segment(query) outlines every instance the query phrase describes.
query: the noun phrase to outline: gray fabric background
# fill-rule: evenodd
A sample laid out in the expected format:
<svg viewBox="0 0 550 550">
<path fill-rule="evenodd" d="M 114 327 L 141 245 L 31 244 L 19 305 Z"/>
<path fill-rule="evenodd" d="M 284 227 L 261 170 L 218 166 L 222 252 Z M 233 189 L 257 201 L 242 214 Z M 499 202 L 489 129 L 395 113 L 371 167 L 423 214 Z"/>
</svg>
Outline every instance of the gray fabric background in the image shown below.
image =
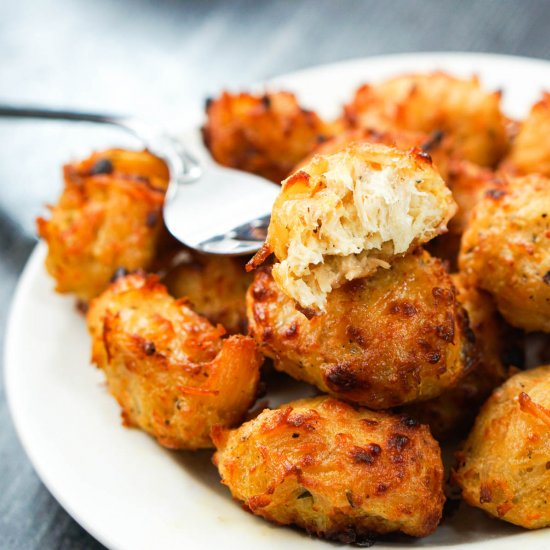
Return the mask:
<svg viewBox="0 0 550 550">
<path fill-rule="evenodd" d="M 26 102 L 141 114 L 168 122 L 201 108 L 204 98 L 223 87 L 238 88 L 267 77 L 313 65 L 358 57 L 397 52 L 432 51 L 481 51 L 550 58 L 550 2 L 543 0 L 399 0 L 388 1 L 352 0 L 207 1 L 147 0 L 22 0 L 4 3 L 0 11 L 0 102 Z M 0 120 L 0 332 L 3 336 L 9 304 L 18 277 L 35 242 L 33 220 L 46 201 L 53 201 L 61 189 L 60 164 L 80 151 L 121 142 L 120 134 L 91 127 Z M 0 547 L 8 549 L 55 549 L 102 548 L 54 500 L 35 474 L 16 437 L 7 408 L 2 379 L 0 382 Z"/>
</svg>

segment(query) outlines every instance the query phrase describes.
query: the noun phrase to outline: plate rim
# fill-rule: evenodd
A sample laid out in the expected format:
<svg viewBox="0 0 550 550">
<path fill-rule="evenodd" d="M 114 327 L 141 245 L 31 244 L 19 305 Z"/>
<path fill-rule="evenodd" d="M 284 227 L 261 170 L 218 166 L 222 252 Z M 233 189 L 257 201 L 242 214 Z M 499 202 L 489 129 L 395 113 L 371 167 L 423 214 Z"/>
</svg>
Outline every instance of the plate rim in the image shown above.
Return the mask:
<svg viewBox="0 0 550 550">
<path fill-rule="evenodd" d="M 35 246 L 28 258 L 17 282 L 16 289 L 8 312 L 4 343 L 4 386 L 8 411 L 18 439 L 34 471 L 50 493 L 60 505 L 71 517 L 77 523 L 89 534 L 107 548 L 112 548 L 112 542 L 76 511 L 71 503 L 67 501 L 50 476 L 46 468 L 42 467 L 38 452 L 32 443 L 30 436 L 22 427 L 24 423 L 21 419 L 20 412 L 14 402 L 13 380 L 15 367 L 9 367 L 10 364 L 16 365 L 14 339 L 11 335 L 15 330 L 15 322 L 21 313 L 20 302 L 24 301 L 25 294 L 36 272 L 40 270 L 46 257 L 47 247 L 41 239 Z"/>
<path fill-rule="evenodd" d="M 8 407 L 8 411 L 18 439 L 32 467 L 41 481 L 50 493 L 65 511 L 84 529 L 106 547 L 107 545 L 101 534 L 96 533 L 96 529 L 85 520 L 82 515 L 73 510 L 73 506 L 67 501 L 56 487 L 55 483 L 51 480 L 47 470 L 43 468 L 36 449 L 30 441 L 30 435 L 26 433 L 20 415 L 20 411 L 15 404 L 14 397 L 13 382 L 15 366 L 9 366 L 16 364 L 13 333 L 16 329 L 16 322 L 20 314 L 23 300 L 28 287 L 35 273 L 40 267 L 40 262 L 44 260 L 46 255 L 46 246 L 43 241 L 39 241 L 32 250 L 18 279 L 15 291 L 9 308 L 4 339 L 4 384 L 6 400 Z"/>
<path fill-rule="evenodd" d="M 451 58 L 466 58 L 491 60 L 514 63 L 530 63 L 550 68 L 550 60 L 543 58 L 510 54 L 502 54 L 493 52 L 473 51 L 455 50 L 451 51 L 439 50 L 429 51 L 393 53 L 369 56 L 355 57 L 343 60 L 309 66 L 278 75 L 274 75 L 268 78 L 263 82 L 255 85 L 269 85 L 271 81 L 276 81 L 281 79 L 294 78 L 299 75 L 307 76 L 307 73 L 316 71 L 320 69 L 327 70 L 333 69 L 341 66 L 359 64 L 363 62 L 374 62 L 395 61 L 397 58 L 405 60 L 410 59 L 422 59 L 433 60 L 436 58 L 443 60 Z"/>
</svg>

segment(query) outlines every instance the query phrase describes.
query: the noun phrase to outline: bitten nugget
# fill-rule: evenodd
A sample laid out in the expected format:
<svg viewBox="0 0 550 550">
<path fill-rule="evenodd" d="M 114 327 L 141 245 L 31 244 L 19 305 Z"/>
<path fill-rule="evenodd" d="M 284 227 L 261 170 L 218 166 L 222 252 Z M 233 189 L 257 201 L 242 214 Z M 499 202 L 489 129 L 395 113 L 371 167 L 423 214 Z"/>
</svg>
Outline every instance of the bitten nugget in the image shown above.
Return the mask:
<svg viewBox="0 0 550 550">
<path fill-rule="evenodd" d="M 48 271 L 56 281 L 56 291 L 63 293 L 72 293 L 85 302 L 98 295 L 107 287 L 112 276 L 119 267 L 129 270 L 149 268 L 155 257 L 157 244 L 163 228 L 162 219 L 162 208 L 169 179 L 168 170 L 164 162 L 146 151 L 136 152 L 116 149 L 95 153 L 84 161 L 64 166 L 65 187 L 58 203 L 51 208 L 50 219 L 39 218 L 37 222 L 38 232 L 48 245 L 46 265 Z"/>
<path fill-rule="evenodd" d="M 494 166 L 504 155 L 508 146 L 506 120 L 500 109 L 501 92 L 488 92 L 482 89 L 476 77 L 462 79 L 440 72 L 435 73 L 402 75 L 374 85 L 364 85 L 358 89 L 352 102 L 344 107 L 344 116 L 352 127 L 362 127 L 382 129 L 402 129 L 429 133 L 440 130 L 451 140 L 453 155 L 485 166 Z"/>
<path fill-rule="evenodd" d="M 451 193 L 434 167 L 429 156 L 419 150 L 408 153 L 382 145 L 356 142 L 340 153 L 328 156 L 316 156 L 311 162 L 285 181 L 282 190 L 273 207 L 266 243 L 252 261 L 252 265 L 259 264 L 273 251 L 278 261 L 273 268 L 273 276 L 281 289 L 303 307 L 325 311 L 328 293 L 345 282 L 370 275 L 380 267 L 388 268 L 390 262 L 397 256 L 402 255 L 446 230 L 446 225 L 456 209 Z"/>
<path fill-rule="evenodd" d="M 439 447 L 426 428 L 407 418 L 357 409 L 327 396 L 297 401 L 273 410 L 266 409 L 257 418 L 232 431 L 214 430 L 213 438 L 218 450 L 214 458 L 222 478 L 235 498 L 253 513 L 278 524 L 299 526 L 320 537 L 347 543 L 361 543 L 372 538 L 373 534 L 400 531 L 413 536 L 425 536 L 433 532 L 440 521 L 444 499 L 442 487 L 443 471 Z"/>
<path fill-rule="evenodd" d="M 548 137 L 550 133 L 550 93 L 544 93 L 541 100 L 534 105 L 526 119 L 521 123 L 519 132 L 513 142 L 509 156 L 505 160 L 504 165 L 506 169 L 518 174 L 538 173 L 550 178 L 550 143 Z"/>
<path fill-rule="evenodd" d="M 193 312 L 183 300 L 176 300 L 168 295 L 165 287 L 159 283 L 156 276 L 137 273 L 118 279 L 99 297 L 92 301 L 88 314 L 88 325 L 92 338 L 92 361 L 105 372 L 110 391 L 122 408 L 123 419 L 126 425 L 137 426 L 157 438 L 163 446 L 178 449 L 208 448 L 212 446 L 209 434 L 212 425 L 234 426 L 241 420 L 255 399 L 261 359 L 253 339 L 243 336 L 232 336 L 223 340 L 224 329 L 219 325 L 216 329 L 204 318 Z"/>
<path fill-rule="evenodd" d="M 461 273 L 450 276 L 458 291 L 457 298 L 469 315 L 470 324 L 475 336 L 474 366 L 471 372 L 452 387 L 434 399 L 405 407 L 399 410 L 430 426 L 431 432 L 438 441 L 463 436 L 468 432 L 481 406 L 494 389 L 506 380 L 509 366 L 522 367 L 524 362 L 522 340 L 518 332 L 507 325 L 498 312 L 491 296 L 465 281 Z"/>
<path fill-rule="evenodd" d="M 245 299 L 247 290 L 252 280 L 252 275 L 246 272 L 244 262 L 241 258 L 203 255 L 189 252 L 185 261 L 179 263 L 168 272 L 164 280 L 170 294 L 177 298 L 186 297 L 195 311 L 204 316 L 213 324 L 222 324 L 229 333 L 246 333 L 247 324 Z"/>
<path fill-rule="evenodd" d="M 550 180 L 533 174 L 523 178 L 511 179 L 489 189 L 472 213 L 468 228 L 463 236 L 459 261 L 462 270 L 482 288 L 492 294 L 501 313 L 510 324 L 528 331 L 541 331 L 550 332 Z"/>
<path fill-rule="evenodd" d="M 515 375 L 496 391 L 484 405 L 472 431 L 458 456 L 459 464 L 453 477 L 462 489 L 462 497 L 468 503 L 483 510 L 496 517 L 523 527 L 532 529 L 550 526 L 550 365 L 526 371 Z"/>
<path fill-rule="evenodd" d="M 294 94 L 287 92 L 267 93 L 263 95 L 239 94 L 230 94 L 225 92 L 218 98 L 207 102 L 207 120 L 203 128 L 203 136 L 205 144 L 216 161 L 226 166 L 236 168 L 261 175 L 278 183 L 287 176 L 295 165 L 310 152 L 329 130 L 328 126 L 313 112 L 300 107 Z"/>
<path fill-rule="evenodd" d="M 308 319 L 278 287 L 267 267 L 258 271 L 247 295 L 247 308 L 250 332 L 266 355 L 272 358 L 276 368 L 300 380 L 304 380 L 337 397 L 376 409 L 394 407 L 402 404 L 436 397 L 470 370 L 473 352 L 472 336 L 466 314 L 455 298 L 456 291 L 441 262 L 422 250 L 395 261 L 389 269 L 378 271 L 374 276 L 345 284 L 329 295 L 325 313 Z"/>
</svg>

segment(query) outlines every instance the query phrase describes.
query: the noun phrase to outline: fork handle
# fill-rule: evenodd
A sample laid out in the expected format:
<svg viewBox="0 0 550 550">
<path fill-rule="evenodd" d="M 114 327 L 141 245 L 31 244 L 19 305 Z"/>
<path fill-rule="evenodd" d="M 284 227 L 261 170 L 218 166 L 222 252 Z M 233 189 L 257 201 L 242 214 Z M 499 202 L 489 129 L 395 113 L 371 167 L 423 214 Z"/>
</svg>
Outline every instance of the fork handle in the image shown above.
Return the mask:
<svg viewBox="0 0 550 550">
<path fill-rule="evenodd" d="M 157 128 L 136 118 L 119 115 L 68 110 L 29 106 L 0 104 L 0 118 L 17 118 L 51 120 L 85 122 L 104 124 L 115 126 L 135 136 L 153 153 L 167 161 L 171 170 L 177 179 L 180 176 L 185 176 L 188 181 L 195 180 L 201 175 L 202 171 L 200 164 L 194 157 L 183 145 L 165 135 Z"/>
<path fill-rule="evenodd" d="M 118 125 L 125 118 L 118 115 L 94 113 L 56 109 L 52 109 L 41 107 L 35 107 L 23 106 L 0 104 L 0 117 L 13 118 L 47 119 L 52 120 L 78 121 Z"/>
</svg>

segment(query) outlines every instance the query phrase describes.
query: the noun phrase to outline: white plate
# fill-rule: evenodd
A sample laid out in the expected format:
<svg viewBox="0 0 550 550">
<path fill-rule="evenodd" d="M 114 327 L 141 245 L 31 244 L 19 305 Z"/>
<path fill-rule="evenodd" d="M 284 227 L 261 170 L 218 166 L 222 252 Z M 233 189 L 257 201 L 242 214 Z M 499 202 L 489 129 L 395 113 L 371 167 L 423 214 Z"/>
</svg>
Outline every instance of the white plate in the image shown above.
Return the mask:
<svg viewBox="0 0 550 550">
<path fill-rule="evenodd" d="M 101 373 L 89 365 L 89 342 L 83 319 L 77 312 L 72 298 L 56 295 L 43 267 L 45 248 L 40 244 L 30 259 L 21 278 L 11 311 L 6 340 L 5 368 L 7 394 L 15 426 L 26 452 L 44 483 L 61 504 L 82 526 L 108 547 L 122 549 L 183 548 L 296 549 L 328 547 L 329 543 L 310 538 L 295 530 L 277 527 L 242 511 L 219 481 L 208 452 L 176 453 L 163 449 L 144 433 L 121 427 L 118 405 L 107 393 Z M 276 79 L 273 86 L 296 91 L 305 104 L 319 110 L 326 115 L 333 115 L 359 83 L 407 71 L 445 69 L 460 76 L 477 72 L 488 87 L 505 89 L 505 109 L 511 116 L 523 116 L 542 89 L 550 89 L 550 63 L 510 57 L 466 54 L 423 54 L 391 56 L 360 60 L 311 69 Z M 463 505 L 460 512 L 445 522 L 434 535 L 420 541 L 404 539 L 381 543 L 376 547 L 461 547 L 471 549 L 515 549 L 521 546 L 542 550 L 550 548 L 550 530 L 528 532 L 485 517 L 479 512 Z"/>
</svg>

